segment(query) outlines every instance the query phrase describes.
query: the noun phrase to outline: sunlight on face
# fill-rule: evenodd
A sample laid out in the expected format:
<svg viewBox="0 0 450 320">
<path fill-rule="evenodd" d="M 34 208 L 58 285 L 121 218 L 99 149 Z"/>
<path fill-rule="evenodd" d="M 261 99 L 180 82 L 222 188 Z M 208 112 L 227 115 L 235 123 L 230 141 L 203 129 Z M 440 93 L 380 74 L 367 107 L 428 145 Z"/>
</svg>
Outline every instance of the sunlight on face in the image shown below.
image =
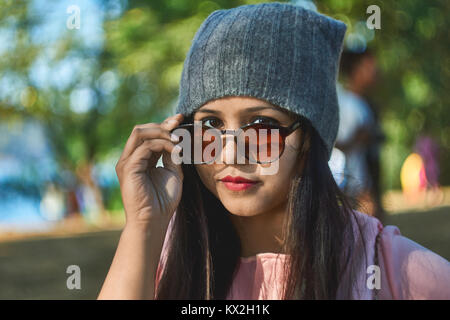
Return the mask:
<svg viewBox="0 0 450 320">
<path fill-rule="evenodd" d="M 284 151 L 277 161 L 278 170 L 276 174 L 269 175 L 261 174 L 262 170 L 269 164 L 238 164 L 235 158 L 224 156 L 228 154 L 236 155 L 236 143 L 232 140 L 224 139 L 223 164 L 195 164 L 196 169 L 203 183 L 222 203 L 231 214 L 242 216 L 252 216 L 269 212 L 274 209 L 287 204 L 287 197 L 292 178 L 300 173 L 300 161 L 299 157 L 302 134 L 301 129 L 297 129 L 286 138 Z M 213 128 L 235 130 L 249 123 L 269 123 L 288 128 L 297 118 L 285 110 L 271 104 L 266 101 L 250 97 L 225 97 L 207 103 L 197 110 L 194 116 L 194 121 L 201 121 L 206 125 Z"/>
</svg>

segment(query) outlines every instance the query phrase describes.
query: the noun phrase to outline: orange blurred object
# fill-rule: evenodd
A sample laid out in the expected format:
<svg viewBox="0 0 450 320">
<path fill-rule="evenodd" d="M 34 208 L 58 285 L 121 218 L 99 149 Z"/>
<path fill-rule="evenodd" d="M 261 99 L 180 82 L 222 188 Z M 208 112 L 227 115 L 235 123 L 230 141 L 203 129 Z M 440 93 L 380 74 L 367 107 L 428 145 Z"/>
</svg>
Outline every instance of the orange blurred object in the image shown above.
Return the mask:
<svg viewBox="0 0 450 320">
<path fill-rule="evenodd" d="M 403 164 L 400 175 L 401 182 L 403 193 L 408 202 L 412 203 L 416 203 L 422 200 L 427 187 L 427 179 L 425 169 L 424 162 L 421 156 L 416 153 L 411 153 L 406 159 Z"/>
</svg>

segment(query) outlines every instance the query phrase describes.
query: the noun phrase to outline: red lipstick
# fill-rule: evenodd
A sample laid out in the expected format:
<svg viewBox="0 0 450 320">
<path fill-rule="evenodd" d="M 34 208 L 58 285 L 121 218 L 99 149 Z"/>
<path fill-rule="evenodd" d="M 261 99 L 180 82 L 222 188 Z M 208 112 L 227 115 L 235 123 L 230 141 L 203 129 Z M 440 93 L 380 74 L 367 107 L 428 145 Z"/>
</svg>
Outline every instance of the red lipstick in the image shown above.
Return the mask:
<svg viewBox="0 0 450 320">
<path fill-rule="evenodd" d="M 228 189 L 234 191 L 241 191 L 250 188 L 256 184 L 257 184 L 257 181 L 251 180 L 239 176 L 233 177 L 231 176 L 227 176 L 221 179 L 221 180 Z"/>
</svg>

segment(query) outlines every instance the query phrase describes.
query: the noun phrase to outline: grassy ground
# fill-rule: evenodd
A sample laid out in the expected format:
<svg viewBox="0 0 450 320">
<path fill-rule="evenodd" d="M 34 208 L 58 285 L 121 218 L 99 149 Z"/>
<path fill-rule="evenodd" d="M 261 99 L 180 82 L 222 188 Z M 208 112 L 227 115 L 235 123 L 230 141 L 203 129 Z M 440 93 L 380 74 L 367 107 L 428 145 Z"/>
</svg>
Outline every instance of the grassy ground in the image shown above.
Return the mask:
<svg viewBox="0 0 450 320">
<path fill-rule="evenodd" d="M 427 211 L 410 211 L 387 216 L 384 225 L 396 225 L 400 230 L 401 234 L 429 249 L 437 253 L 450 261 L 450 206 L 431 209 Z"/>
<path fill-rule="evenodd" d="M 103 231 L 101 232 L 91 232 L 70 237 L 34 238 L 0 243 L 0 299 L 96 299 L 113 257 L 120 235 L 120 231 Z M 402 234 L 450 260 L 450 206 L 419 212 L 406 212 L 388 216 L 385 224 L 395 225 L 399 227 Z M 69 265 L 78 265 L 81 269 L 81 290 L 69 290 L 66 286 L 67 277 L 71 276 L 65 272 Z"/>
<path fill-rule="evenodd" d="M 104 231 L 64 238 L 30 239 L 0 244 L 0 299 L 95 299 L 101 287 L 114 254 L 120 235 L 120 231 Z M 67 278 L 71 275 L 66 273 L 67 267 L 71 265 L 78 265 L 81 270 L 81 289 L 68 290 L 66 284 Z"/>
</svg>

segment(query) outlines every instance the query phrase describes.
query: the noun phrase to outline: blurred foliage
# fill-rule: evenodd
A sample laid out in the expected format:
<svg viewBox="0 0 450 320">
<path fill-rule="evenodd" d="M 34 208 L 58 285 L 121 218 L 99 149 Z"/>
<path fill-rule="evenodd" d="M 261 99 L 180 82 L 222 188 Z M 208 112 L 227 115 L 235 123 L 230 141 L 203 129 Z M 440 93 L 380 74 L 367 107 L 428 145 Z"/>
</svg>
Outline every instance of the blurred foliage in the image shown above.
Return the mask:
<svg viewBox="0 0 450 320">
<path fill-rule="evenodd" d="M 420 134 L 429 134 L 441 145 L 440 155 L 441 171 L 440 183 L 448 185 L 450 181 L 450 109 L 447 102 L 450 98 L 450 67 L 449 26 L 450 2 L 444 0 L 440 1 L 382 1 L 348 0 L 336 1 L 316 1 L 319 11 L 343 21 L 348 25 L 347 35 L 355 31 L 359 21 L 366 21 L 366 8 L 370 5 L 378 5 L 381 10 L 381 29 L 375 30 L 373 40 L 369 42 L 368 47 L 375 52 L 380 73 L 380 78 L 370 97 L 380 109 L 382 125 L 387 137 L 382 153 L 383 179 L 384 189 L 400 188 L 399 172 L 404 160 L 410 154 L 416 138 Z"/>
<path fill-rule="evenodd" d="M 13 81 L 15 93 L 0 100 L 1 121 L 12 121 L 29 116 L 39 119 L 47 129 L 61 167 L 70 170 L 84 183 L 95 183 L 95 177 L 86 177 L 80 169 L 112 157 L 117 160 L 134 124 L 161 121 L 173 112 L 177 100 L 179 81 L 185 57 L 196 31 L 205 18 L 214 10 L 265 1 L 218 0 L 214 1 L 161 0 L 155 1 L 97 1 L 100 11 L 107 12 L 114 3 L 123 7 L 119 15 L 103 15 L 103 44 L 98 48 L 87 46 L 77 34 L 78 30 L 70 30 L 61 25 L 64 34 L 53 41 L 41 43 L 29 40 L 35 27 L 45 23 L 46 16 L 30 15 L 31 2 L 6 0 L 0 4 L 0 31 L 12 32 L 14 42 L 5 50 L 0 51 L 0 80 Z M 423 131 L 435 137 L 442 147 L 442 184 L 450 184 L 450 114 L 446 105 L 450 94 L 450 67 L 448 21 L 450 1 L 425 1 L 327 0 L 314 2 L 319 11 L 346 22 L 348 28 L 347 35 L 356 31 L 367 18 L 366 7 L 375 4 L 381 8 L 381 29 L 376 31 L 368 45 L 375 52 L 379 63 L 381 80 L 373 94 L 373 100 L 380 107 L 383 126 L 388 139 L 383 149 L 383 181 L 385 189 L 400 188 L 399 175 L 401 164 L 410 152 L 416 136 Z M 75 66 L 69 82 L 43 86 L 30 78 L 30 69 L 43 54 L 52 68 L 58 68 L 61 62 L 68 61 Z M 107 207 L 118 206 L 120 194 L 117 190 L 109 192 Z M 76 109 L 73 104 L 78 98 L 89 106 Z M 82 19 L 81 28 L 87 28 Z M 60 15 L 69 16 L 63 10 Z"/>
</svg>

